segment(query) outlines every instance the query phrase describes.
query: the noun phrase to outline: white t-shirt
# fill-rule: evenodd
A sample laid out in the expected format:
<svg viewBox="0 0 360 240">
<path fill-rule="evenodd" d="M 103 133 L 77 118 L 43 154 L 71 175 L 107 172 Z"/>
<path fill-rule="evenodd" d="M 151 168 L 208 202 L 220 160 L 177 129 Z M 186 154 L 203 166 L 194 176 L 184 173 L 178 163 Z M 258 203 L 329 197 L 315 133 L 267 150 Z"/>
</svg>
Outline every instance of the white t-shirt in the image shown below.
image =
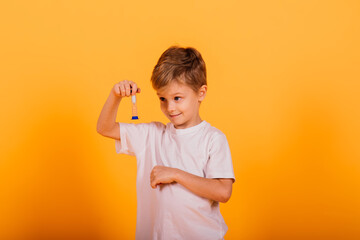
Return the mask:
<svg viewBox="0 0 360 240">
<path fill-rule="evenodd" d="M 152 189 L 150 185 L 150 174 L 154 166 L 159 165 L 177 168 L 200 177 L 211 178 L 231 178 L 235 180 L 229 146 L 225 135 L 220 131 L 203 120 L 200 124 L 186 129 L 176 129 L 170 122 L 166 125 L 156 122 L 135 124 L 119 123 L 121 141 L 115 140 L 116 152 L 136 156 L 137 162 L 137 215 L 136 240 L 157 239 L 162 239 L 166 240 L 177 239 L 193 240 L 222 239 L 227 231 L 227 227 L 220 213 L 219 203 L 196 195 L 181 185 L 176 183 L 158 185 L 156 189 Z"/>
</svg>

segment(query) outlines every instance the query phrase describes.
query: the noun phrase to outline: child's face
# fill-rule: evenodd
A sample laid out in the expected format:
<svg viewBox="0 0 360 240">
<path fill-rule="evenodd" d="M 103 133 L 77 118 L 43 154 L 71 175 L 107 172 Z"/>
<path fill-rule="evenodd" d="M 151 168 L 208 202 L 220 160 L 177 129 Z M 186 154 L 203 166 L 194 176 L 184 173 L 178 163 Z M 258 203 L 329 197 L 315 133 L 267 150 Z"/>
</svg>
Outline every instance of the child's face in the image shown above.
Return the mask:
<svg viewBox="0 0 360 240">
<path fill-rule="evenodd" d="M 196 92 L 191 88 L 185 84 L 179 83 L 173 82 L 157 91 L 157 95 L 159 96 L 161 108 L 162 111 L 169 120 L 174 124 L 175 128 L 181 129 L 188 128 L 194 126 L 198 124 L 202 121 L 199 115 L 199 109 L 201 101 L 203 100 L 206 94 L 207 87 L 205 85 L 200 88 L 198 92 Z"/>
</svg>

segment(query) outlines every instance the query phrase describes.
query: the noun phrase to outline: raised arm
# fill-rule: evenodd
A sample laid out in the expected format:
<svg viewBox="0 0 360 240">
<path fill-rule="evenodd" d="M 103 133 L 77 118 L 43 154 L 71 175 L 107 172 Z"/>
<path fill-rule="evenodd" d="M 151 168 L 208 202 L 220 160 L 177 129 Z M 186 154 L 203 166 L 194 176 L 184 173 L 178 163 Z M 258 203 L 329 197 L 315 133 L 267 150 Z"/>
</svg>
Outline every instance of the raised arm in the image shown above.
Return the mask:
<svg viewBox="0 0 360 240">
<path fill-rule="evenodd" d="M 125 80 L 114 85 L 103 107 L 97 122 L 97 132 L 102 135 L 106 137 L 112 138 L 120 141 L 120 132 L 119 125 L 116 121 L 117 111 L 122 98 L 130 96 L 140 92 L 140 90 L 134 82 Z"/>
</svg>

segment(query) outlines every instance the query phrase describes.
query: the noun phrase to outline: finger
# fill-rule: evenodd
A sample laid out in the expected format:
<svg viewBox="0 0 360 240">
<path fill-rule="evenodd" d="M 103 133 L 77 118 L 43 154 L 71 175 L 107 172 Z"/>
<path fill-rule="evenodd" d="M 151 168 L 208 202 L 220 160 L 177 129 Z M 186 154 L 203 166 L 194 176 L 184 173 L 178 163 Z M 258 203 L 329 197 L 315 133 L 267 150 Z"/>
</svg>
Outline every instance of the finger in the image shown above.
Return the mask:
<svg viewBox="0 0 360 240">
<path fill-rule="evenodd" d="M 130 86 L 127 82 L 127 84 L 125 84 L 125 89 L 126 93 L 125 91 L 126 96 L 130 96 Z"/>
<path fill-rule="evenodd" d="M 136 91 L 131 88 L 131 94 L 133 94 L 133 92 L 140 93 L 141 91 L 141 89 L 137 87 L 136 86 Z"/>
<path fill-rule="evenodd" d="M 126 93 L 125 88 L 123 84 L 120 84 L 119 86 L 121 95 L 122 97 L 126 96 Z"/>
<path fill-rule="evenodd" d="M 157 184 L 156 183 L 155 181 L 151 181 L 151 186 L 154 190 L 155 189 Z"/>
<path fill-rule="evenodd" d="M 152 185 L 152 183 L 153 183 L 155 179 L 155 174 L 154 176 L 153 170 L 150 175 L 150 185 Z"/>
<path fill-rule="evenodd" d="M 115 95 L 120 96 L 121 94 L 120 93 L 120 89 L 118 84 L 117 83 L 114 87 L 114 89 Z"/>
<path fill-rule="evenodd" d="M 135 84 L 134 82 L 131 86 L 131 94 L 134 95 L 136 94 L 138 90 L 136 82 Z"/>
</svg>

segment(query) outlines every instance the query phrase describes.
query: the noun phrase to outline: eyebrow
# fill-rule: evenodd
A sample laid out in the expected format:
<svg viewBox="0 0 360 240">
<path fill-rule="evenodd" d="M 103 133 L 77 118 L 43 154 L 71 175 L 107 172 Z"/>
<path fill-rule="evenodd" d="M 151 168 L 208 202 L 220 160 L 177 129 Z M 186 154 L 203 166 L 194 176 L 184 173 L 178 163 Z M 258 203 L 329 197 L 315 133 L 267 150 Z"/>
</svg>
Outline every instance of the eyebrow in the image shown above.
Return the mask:
<svg viewBox="0 0 360 240">
<path fill-rule="evenodd" d="M 183 93 L 177 92 L 173 94 L 171 94 L 172 96 L 177 95 L 183 95 Z M 161 94 L 157 92 L 158 97 L 160 94 L 161 96 Z"/>
</svg>

